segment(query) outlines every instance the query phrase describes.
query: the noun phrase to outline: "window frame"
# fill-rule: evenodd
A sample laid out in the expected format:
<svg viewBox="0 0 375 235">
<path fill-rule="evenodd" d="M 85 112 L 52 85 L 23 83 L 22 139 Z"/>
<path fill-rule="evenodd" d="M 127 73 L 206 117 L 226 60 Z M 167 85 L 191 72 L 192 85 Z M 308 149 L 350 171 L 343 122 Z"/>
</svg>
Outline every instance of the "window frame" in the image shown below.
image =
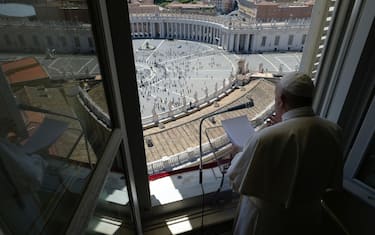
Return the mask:
<svg viewBox="0 0 375 235">
<path fill-rule="evenodd" d="M 348 190 L 356 195 L 364 201 L 370 205 L 375 208 L 375 189 L 367 185 L 356 177 L 359 170 L 368 150 L 368 147 L 375 132 L 375 126 L 373 122 L 375 119 L 375 98 L 373 98 L 370 106 L 356 139 L 350 152 L 344 169 L 344 187 Z"/>
<path fill-rule="evenodd" d="M 144 151 L 142 156 L 139 146 L 133 143 L 143 137 L 143 135 L 137 138 L 127 138 L 131 133 L 136 132 L 142 133 L 142 129 L 139 108 L 135 110 L 129 107 L 139 105 L 137 99 L 129 99 L 138 89 L 132 91 L 128 84 L 133 79 L 119 79 L 119 77 L 135 76 L 135 67 L 132 72 L 131 66 L 122 66 L 122 70 L 119 69 L 117 62 L 119 61 L 118 54 L 115 50 L 123 51 L 117 47 L 121 40 L 112 38 L 111 32 L 115 23 L 117 29 L 122 30 L 130 34 L 130 26 L 128 16 L 125 15 L 124 4 L 118 1 L 109 1 L 94 0 L 92 1 L 87 1 L 98 58 L 106 97 L 112 124 L 112 130 L 111 135 L 106 145 L 102 158 L 98 162 L 92 174 L 89 182 L 81 198 L 81 201 L 70 222 L 66 232 L 68 234 L 84 234 L 89 221 L 95 210 L 98 199 L 106 178 L 118 153 L 125 168 L 123 172 L 125 176 L 128 189 L 130 204 L 132 211 L 134 225 L 137 233 L 142 235 L 142 227 L 140 209 L 140 201 L 143 207 L 147 207 L 147 203 L 150 204 L 150 196 L 140 190 L 141 187 L 148 189 L 148 179 L 147 175 Z M 144 158 L 144 177 L 135 177 L 134 167 L 142 167 L 140 163 L 134 163 L 136 160 Z M 119 15 L 128 23 L 123 27 L 113 20 Z M 127 57 L 128 64 L 134 64 L 133 57 Z M 130 112 L 124 112 L 124 110 L 133 110 Z M 111 19 L 109 12 L 114 15 Z M 123 44 L 130 45 L 132 44 L 122 42 Z M 147 187 L 144 187 L 146 178 Z M 139 118 L 134 118 L 134 116 L 139 116 Z M 142 196 L 142 200 L 137 199 Z"/>
<path fill-rule="evenodd" d="M 68 231 L 73 233 L 82 232 L 94 210 L 96 202 L 105 181 L 105 177 L 109 171 L 117 152 L 120 151 L 126 169 L 124 171 L 127 181 L 130 203 L 134 217 L 137 232 L 142 234 L 142 217 L 144 220 L 147 210 L 152 216 L 198 205 L 200 202 L 199 198 L 194 198 L 153 208 L 151 208 L 151 204 L 145 152 L 143 142 L 143 135 L 139 104 L 133 51 L 127 2 L 106 0 L 106 1 L 95 0 L 88 2 L 91 15 L 96 47 L 103 77 L 108 78 L 103 81 L 113 127 L 113 131 L 102 159 L 97 163 L 97 168 L 93 173 L 92 178 L 83 196 L 82 201 L 71 222 Z M 331 106 L 326 109 L 322 108 L 318 109 L 318 113 L 336 122 L 338 122 L 345 99 L 345 95 L 340 98 L 334 96 L 338 90 L 342 96 L 342 85 L 346 80 L 337 78 L 333 83 L 339 81 L 330 92 L 332 99 L 327 99 L 327 96 L 319 97 L 318 102 L 324 103 L 329 102 Z M 326 66 L 334 64 L 339 70 L 350 53 L 339 54 L 339 63 L 335 62 L 328 51 L 325 55 L 327 59 L 333 59 Z M 332 82 L 327 82 L 328 74 L 326 73 L 323 80 L 324 89 L 331 86 Z M 335 55 L 340 50 L 346 50 L 349 44 L 344 44 L 344 48 L 337 45 Z M 348 36 L 344 40 L 351 43 L 352 39 Z M 341 108 L 339 111 L 333 108 L 336 104 Z M 337 32 L 332 37 L 342 34 Z M 307 39 L 306 44 L 311 43 Z M 126 113 L 125 110 L 132 110 Z M 264 40 L 266 45 L 266 35 Z M 128 62 L 125 66 L 124 61 Z M 338 77 L 339 73 L 334 75 Z"/>
<path fill-rule="evenodd" d="M 356 178 L 356 175 L 364 158 L 371 137 L 375 129 L 373 123 L 375 113 L 374 109 L 373 86 L 374 82 L 370 79 L 362 79 L 374 75 L 365 68 L 373 61 L 373 57 L 369 51 L 373 51 L 368 45 L 373 39 L 373 34 L 371 37 L 371 29 L 375 23 L 374 14 L 371 10 L 375 7 L 375 1 L 364 1 L 359 0 L 354 2 L 346 1 L 336 1 L 336 8 L 331 29 L 323 50 L 322 55 L 316 76 L 316 97 L 314 100 L 314 107 L 317 113 L 321 116 L 339 124 L 344 129 L 344 151 L 345 163 L 343 188 L 355 195 L 370 205 L 375 207 L 375 190 L 371 188 Z M 308 73 L 307 66 L 301 62 L 301 64 L 306 66 L 303 71 Z M 309 35 L 307 41 L 309 44 Z"/>
</svg>

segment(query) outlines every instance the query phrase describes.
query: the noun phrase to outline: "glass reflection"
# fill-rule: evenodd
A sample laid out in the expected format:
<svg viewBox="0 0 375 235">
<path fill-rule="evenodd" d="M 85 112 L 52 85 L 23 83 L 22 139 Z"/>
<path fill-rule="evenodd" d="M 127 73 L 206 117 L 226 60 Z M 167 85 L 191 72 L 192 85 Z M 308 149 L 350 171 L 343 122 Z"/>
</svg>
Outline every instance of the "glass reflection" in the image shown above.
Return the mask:
<svg viewBox="0 0 375 235">
<path fill-rule="evenodd" d="M 375 136 L 373 135 L 371 139 L 370 143 L 365 156 L 358 173 L 357 178 L 359 179 L 367 185 L 372 188 L 375 189 Z"/>
<path fill-rule="evenodd" d="M 79 202 L 96 164 L 100 159 L 111 131 L 111 123 L 107 110 L 107 105 L 104 93 L 97 99 L 95 89 L 102 81 L 100 74 L 86 1 L 14 1 L 0 3 L 0 26 L 2 32 L 0 38 L 0 184 L 1 191 L 0 202 L 0 226 L 5 233 L 18 234 L 60 234 L 64 232 Z"/>
<path fill-rule="evenodd" d="M 127 182 L 124 174 L 124 170 L 122 162 L 121 155 L 117 154 L 116 158 L 107 177 L 97 203 L 95 211 L 89 223 L 87 230 L 87 234 L 114 234 L 117 232 L 123 234 L 129 234 L 130 231 L 134 231 L 134 226 L 131 212 Z"/>
</svg>

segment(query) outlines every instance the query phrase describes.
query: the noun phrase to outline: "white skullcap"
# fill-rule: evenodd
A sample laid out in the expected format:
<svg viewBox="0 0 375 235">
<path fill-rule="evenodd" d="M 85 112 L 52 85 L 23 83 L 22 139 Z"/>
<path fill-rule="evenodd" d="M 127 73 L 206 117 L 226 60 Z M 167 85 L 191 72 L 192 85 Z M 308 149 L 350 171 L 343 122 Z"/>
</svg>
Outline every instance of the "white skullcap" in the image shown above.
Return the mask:
<svg viewBox="0 0 375 235">
<path fill-rule="evenodd" d="M 283 77 L 281 79 L 279 83 L 282 89 L 293 95 L 303 97 L 313 97 L 314 89 L 314 85 L 311 79 L 308 75 L 301 73 L 297 72 L 293 72 L 288 74 L 287 74 Z"/>
</svg>

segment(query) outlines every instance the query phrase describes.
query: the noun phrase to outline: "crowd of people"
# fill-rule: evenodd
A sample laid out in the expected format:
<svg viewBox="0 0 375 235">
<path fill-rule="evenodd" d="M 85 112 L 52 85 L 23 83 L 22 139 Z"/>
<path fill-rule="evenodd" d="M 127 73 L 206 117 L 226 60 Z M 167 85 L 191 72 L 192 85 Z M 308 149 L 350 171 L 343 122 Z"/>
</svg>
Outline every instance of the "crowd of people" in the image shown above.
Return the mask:
<svg viewBox="0 0 375 235">
<path fill-rule="evenodd" d="M 232 66 L 229 62 L 222 58 L 219 51 L 212 48 L 199 45 L 189 42 L 175 41 L 170 45 L 164 47 L 160 47 L 153 45 L 146 41 L 151 49 L 147 50 L 143 48 L 135 51 L 135 57 L 137 72 L 137 78 L 141 107 L 141 113 L 143 117 L 168 112 L 178 109 L 182 111 L 187 109 L 192 105 L 196 104 L 200 101 L 219 94 L 225 87 L 229 85 L 229 78 L 233 72 Z"/>
</svg>

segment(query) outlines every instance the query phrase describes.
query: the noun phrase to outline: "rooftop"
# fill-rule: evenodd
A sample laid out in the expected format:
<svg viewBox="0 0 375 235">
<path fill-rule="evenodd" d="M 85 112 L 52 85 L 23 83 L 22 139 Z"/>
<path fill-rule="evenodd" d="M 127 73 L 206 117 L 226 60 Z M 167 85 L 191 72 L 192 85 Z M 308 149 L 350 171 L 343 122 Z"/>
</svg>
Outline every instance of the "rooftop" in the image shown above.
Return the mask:
<svg viewBox="0 0 375 235">
<path fill-rule="evenodd" d="M 10 84 L 14 84 L 22 82 L 32 81 L 35 80 L 48 78 L 48 74 L 46 72 L 36 59 L 32 57 L 27 57 L 29 58 L 25 58 L 18 60 L 1 64 L 2 69 L 6 76 Z"/>
</svg>

